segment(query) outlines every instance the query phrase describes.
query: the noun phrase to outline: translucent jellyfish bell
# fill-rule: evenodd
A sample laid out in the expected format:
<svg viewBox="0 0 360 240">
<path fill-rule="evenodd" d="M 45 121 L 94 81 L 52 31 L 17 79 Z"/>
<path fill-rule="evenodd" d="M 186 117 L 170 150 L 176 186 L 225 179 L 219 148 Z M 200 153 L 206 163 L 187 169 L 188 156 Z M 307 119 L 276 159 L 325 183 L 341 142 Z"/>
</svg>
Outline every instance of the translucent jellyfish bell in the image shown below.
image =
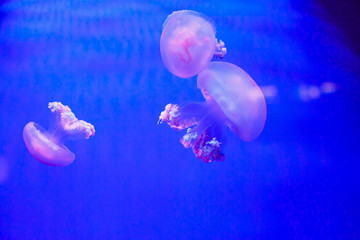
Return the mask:
<svg viewBox="0 0 360 240">
<path fill-rule="evenodd" d="M 195 156 L 201 159 L 205 162 L 218 161 L 222 161 L 225 157 L 221 151 L 225 137 L 224 129 L 227 125 L 234 132 L 244 141 L 251 141 L 258 137 L 264 126 L 266 119 L 267 112 L 265 99 L 263 93 L 255 82 L 245 71 L 233 64 L 225 62 L 211 62 L 206 69 L 199 74 L 198 79 L 198 86 L 202 92 L 207 102 L 199 103 L 191 102 L 179 105 L 173 104 L 168 104 L 165 109 L 160 115 L 159 122 L 167 122 L 171 128 L 180 130 L 188 128 L 187 132 L 180 141 L 187 148 L 192 148 Z"/>
<path fill-rule="evenodd" d="M 267 112 L 266 104 L 264 96 L 260 88 L 250 76 L 246 72 L 236 65 L 226 62 L 212 62 L 206 69 L 199 74 L 197 83 L 203 95 L 208 102 L 214 101 L 220 108 L 226 117 L 227 119 L 227 124 L 243 141 L 251 141 L 258 137 L 263 129 L 266 120 Z"/>
<path fill-rule="evenodd" d="M 221 40 L 217 45 L 217 41 L 215 37 L 215 29 L 211 23 L 205 19 L 204 15 L 194 11 L 186 10 L 176 11 L 169 15 L 164 24 L 160 42 L 160 47 L 162 59 L 168 70 L 175 75 L 182 78 L 189 78 L 197 74 L 207 66 L 215 54 L 217 56 L 222 57 L 226 54 L 226 49 L 223 42 Z"/>
<path fill-rule="evenodd" d="M 53 166 L 66 166 L 72 163 L 75 158 L 75 154 L 70 151 L 64 144 L 65 139 L 87 139 L 95 134 L 95 130 L 93 125 L 82 120 L 78 120 L 68 107 L 59 102 L 50 102 L 48 106 L 55 118 L 55 122 L 53 128 L 48 132 L 42 127 L 40 125 L 30 121 L 24 128 L 23 133 L 23 137 L 26 145 L 29 151 L 36 159 L 45 164 Z"/>
</svg>

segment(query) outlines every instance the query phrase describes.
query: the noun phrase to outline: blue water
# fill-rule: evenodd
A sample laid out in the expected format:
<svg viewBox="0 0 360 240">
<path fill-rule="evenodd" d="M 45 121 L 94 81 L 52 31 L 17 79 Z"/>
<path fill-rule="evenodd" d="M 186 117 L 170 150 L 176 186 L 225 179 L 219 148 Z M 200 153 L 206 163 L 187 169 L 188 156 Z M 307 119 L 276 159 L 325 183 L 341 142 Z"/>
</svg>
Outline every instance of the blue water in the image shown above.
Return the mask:
<svg viewBox="0 0 360 240">
<path fill-rule="evenodd" d="M 358 139 L 359 133 L 359 56 L 347 44 L 346 35 L 339 27 L 326 20 L 326 13 L 316 2 L 300 1 L 231 0 L 217 1 L 169 1 L 153 0 L 117 1 L 113 0 L 93 1 L 21 1 L 12 0 L 0 2 L 0 239 L 353 239 L 360 238 L 359 224 L 360 210 Z M 173 10 L 191 9 L 206 14 L 217 25 L 217 37 L 225 42 L 228 52 L 224 60 L 244 68 L 263 89 L 267 89 L 268 117 L 264 130 L 256 141 L 245 143 L 229 130 L 224 162 L 205 164 L 178 142 L 183 133 L 174 131 L 165 124 L 157 125 L 159 115 L 167 103 L 204 100 L 196 85 L 196 79 L 180 79 L 168 72 L 161 60 L 159 45 L 162 23 Z M 51 119 L 47 104 L 51 101 L 60 101 L 70 107 L 79 119 L 83 119 L 95 125 L 96 135 L 88 140 L 71 141 L 66 144 L 76 155 L 75 163 L 67 167 L 51 167 L 38 162 L 28 151 L 22 138 L 22 130 L 26 123 L 33 121 L 47 127 Z"/>
</svg>

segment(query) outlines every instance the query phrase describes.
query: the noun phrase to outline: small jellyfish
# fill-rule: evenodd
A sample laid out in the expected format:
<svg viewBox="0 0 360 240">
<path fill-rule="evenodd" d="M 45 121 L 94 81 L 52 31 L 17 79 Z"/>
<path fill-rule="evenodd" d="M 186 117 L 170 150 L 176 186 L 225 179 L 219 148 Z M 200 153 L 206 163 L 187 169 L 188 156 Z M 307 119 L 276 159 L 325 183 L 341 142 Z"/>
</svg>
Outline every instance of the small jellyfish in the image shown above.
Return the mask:
<svg viewBox="0 0 360 240">
<path fill-rule="evenodd" d="M 251 77 L 244 70 L 233 64 L 225 62 L 211 62 L 206 69 L 199 74 L 197 80 L 198 89 L 199 88 L 207 102 L 190 102 L 178 105 L 169 103 L 159 117 L 159 122 L 167 122 L 171 128 L 179 130 L 187 128 L 187 132 L 180 141 L 186 149 L 191 147 L 196 157 L 201 159 L 205 162 L 219 161 L 223 161 L 225 157 L 222 150 L 225 139 L 225 130 L 227 125 L 241 139 L 245 141 L 249 141 L 253 140 L 259 136 L 264 127 L 267 111 L 265 99 L 261 90 Z"/>
<path fill-rule="evenodd" d="M 48 106 L 55 118 L 54 126 L 48 131 L 47 131 L 37 123 L 30 122 L 24 127 L 23 136 L 25 143 L 29 151 L 36 159 L 45 164 L 53 166 L 66 166 L 72 163 L 75 158 L 75 154 L 70 151 L 64 144 L 65 139 L 87 139 L 95 134 L 95 130 L 93 125 L 82 120 L 78 120 L 68 106 L 64 106 L 61 102 L 50 102 Z"/>
<path fill-rule="evenodd" d="M 226 54 L 226 49 L 223 41 L 216 42 L 215 33 L 215 29 L 211 23 L 205 19 L 204 15 L 194 11 L 186 10 L 176 11 L 169 15 L 163 25 L 163 29 L 160 41 L 160 49 L 163 62 L 169 71 L 175 75 L 182 78 L 189 78 L 197 74 L 207 67 L 213 56 L 222 58 Z"/>
</svg>

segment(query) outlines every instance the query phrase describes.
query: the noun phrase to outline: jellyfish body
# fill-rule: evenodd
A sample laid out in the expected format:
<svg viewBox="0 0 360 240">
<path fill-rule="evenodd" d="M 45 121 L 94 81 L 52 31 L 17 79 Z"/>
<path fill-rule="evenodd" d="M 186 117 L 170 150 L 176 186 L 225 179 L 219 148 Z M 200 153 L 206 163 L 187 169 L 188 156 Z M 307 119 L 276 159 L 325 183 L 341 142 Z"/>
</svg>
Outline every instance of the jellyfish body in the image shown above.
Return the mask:
<svg viewBox="0 0 360 240">
<path fill-rule="evenodd" d="M 266 120 L 267 112 L 266 104 L 264 96 L 260 88 L 250 76 L 246 72 L 236 65 L 226 62 L 211 62 L 206 69 L 199 74 L 197 82 L 198 86 L 206 100 L 209 102 L 215 101 L 226 117 L 227 119 L 227 124 L 233 132 L 235 132 L 243 141 L 251 141 L 258 137 L 262 131 Z"/>
<path fill-rule="evenodd" d="M 24 141 L 29 151 L 36 159 L 45 164 L 53 166 L 66 166 L 72 163 L 75 158 L 75 154 L 70 151 L 64 144 L 65 139 L 87 139 L 95 134 L 95 130 L 93 125 L 82 120 L 78 120 L 72 112 L 70 108 L 61 104 L 60 102 L 50 102 L 48 106 L 55 118 L 54 127 L 48 131 L 47 131 L 37 123 L 30 122 L 24 127 L 23 134 Z"/>
<path fill-rule="evenodd" d="M 209 63 L 214 55 L 216 48 L 217 48 L 214 27 L 205 19 L 203 15 L 194 11 L 186 10 L 173 12 L 171 15 L 169 15 L 163 26 L 160 42 L 160 47 L 162 59 L 168 70 L 175 75 L 182 78 L 188 78 L 194 76 L 204 69 Z"/>
<path fill-rule="evenodd" d="M 225 139 L 225 129 L 227 125 L 234 132 L 244 141 L 251 141 L 258 137 L 264 126 L 266 118 L 266 104 L 264 96 L 259 87 L 247 73 L 235 65 L 225 62 L 211 62 L 206 69 L 199 74 L 198 79 L 198 86 L 202 92 L 206 102 L 198 103 L 192 102 L 179 105 L 169 103 L 159 117 L 159 122 L 167 122 L 171 128 L 179 130 L 188 128 L 187 133 L 181 138 L 180 142 L 187 148 L 192 148 L 195 156 L 201 159 L 205 162 L 219 161 L 223 161 L 225 157 L 222 150 Z"/>
</svg>

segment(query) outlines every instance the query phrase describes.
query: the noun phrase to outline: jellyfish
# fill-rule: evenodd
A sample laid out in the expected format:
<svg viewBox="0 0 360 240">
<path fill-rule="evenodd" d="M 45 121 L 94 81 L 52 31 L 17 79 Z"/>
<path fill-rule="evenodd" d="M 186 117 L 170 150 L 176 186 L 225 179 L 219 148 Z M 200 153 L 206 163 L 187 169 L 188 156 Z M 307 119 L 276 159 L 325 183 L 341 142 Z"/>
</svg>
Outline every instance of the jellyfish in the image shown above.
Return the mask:
<svg viewBox="0 0 360 240">
<path fill-rule="evenodd" d="M 75 154 L 70 151 L 64 144 L 64 141 L 68 139 L 87 139 L 95 134 L 95 130 L 93 125 L 82 120 L 78 120 L 68 106 L 64 106 L 61 102 L 49 102 L 48 107 L 55 118 L 54 125 L 48 132 L 43 127 L 36 123 L 30 122 L 24 127 L 23 134 L 24 141 L 29 151 L 36 159 L 45 164 L 53 166 L 66 166 L 72 163 L 75 158 Z"/>
<path fill-rule="evenodd" d="M 169 15 L 164 23 L 160 41 L 160 49 L 163 62 L 169 71 L 175 75 L 182 78 L 189 78 L 201 72 L 210 62 L 213 56 L 223 58 L 226 52 L 224 41 L 218 41 L 215 37 L 215 28 L 210 22 L 206 20 L 204 15 L 194 11 L 186 10 L 176 11 Z"/>
<path fill-rule="evenodd" d="M 207 68 L 198 75 L 197 82 L 197 86 L 201 91 L 206 101 L 202 102 L 189 102 L 178 105 L 176 104 L 168 104 L 160 115 L 158 123 L 166 122 L 173 129 L 180 130 L 187 129 L 186 134 L 179 140 L 185 148 L 191 148 L 197 158 L 202 159 L 205 163 L 216 161 L 222 161 L 226 158 L 222 152 L 225 139 L 225 130 L 228 126 L 238 137 L 244 141 L 251 141 L 257 138 L 263 130 L 267 114 L 266 102 L 262 91 L 252 78 L 243 70 L 239 67 L 231 63 L 214 61 L 210 63 Z"/>
</svg>

